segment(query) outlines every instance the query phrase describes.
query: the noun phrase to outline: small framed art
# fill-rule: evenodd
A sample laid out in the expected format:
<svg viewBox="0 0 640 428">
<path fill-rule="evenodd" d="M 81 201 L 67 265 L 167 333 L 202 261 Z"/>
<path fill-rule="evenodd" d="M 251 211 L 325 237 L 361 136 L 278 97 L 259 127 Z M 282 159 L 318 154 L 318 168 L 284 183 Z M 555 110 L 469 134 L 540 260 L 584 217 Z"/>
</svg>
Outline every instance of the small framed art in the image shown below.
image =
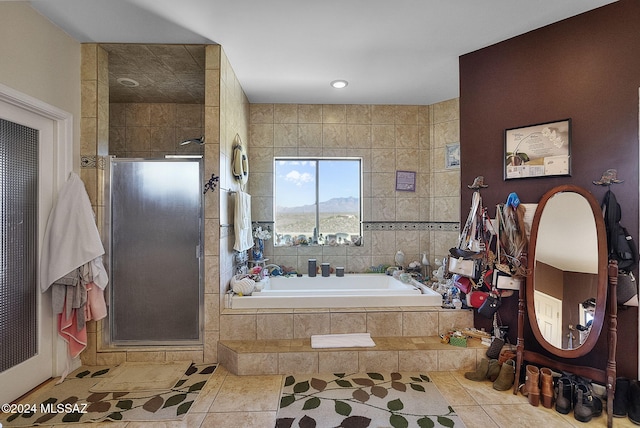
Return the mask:
<svg viewBox="0 0 640 428">
<path fill-rule="evenodd" d="M 452 143 L 445 146 L 445 169 L 456 169 L 460 168 L 460 143 Z"/>
<path fill-rule="evenodd" d="M 396 191 L 416 191 L 416 171 L 396 171 Z"/>
</svg>

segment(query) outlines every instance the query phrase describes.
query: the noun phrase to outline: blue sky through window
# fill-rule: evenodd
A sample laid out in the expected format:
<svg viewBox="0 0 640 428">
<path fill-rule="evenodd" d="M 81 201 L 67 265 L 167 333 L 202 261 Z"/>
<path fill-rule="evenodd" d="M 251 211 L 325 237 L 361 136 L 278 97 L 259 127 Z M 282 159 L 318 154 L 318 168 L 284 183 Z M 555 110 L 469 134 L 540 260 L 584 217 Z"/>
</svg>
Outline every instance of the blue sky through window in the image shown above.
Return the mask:
<svg viewBox="0 0 640 428">
<path fill-rule="evenodd" d="M 318 164 L 316 160 L 276 160 L 276 206 L 285 207 L 296 207 L 315 203 L 316 179 L 316 169 Z M 360 195 L 360 173 L 359 162 L 355 160 L 321 160 L 320 164 L 319 179 L 320 183 L 319 192 L 319 203 L 335 198 L 352 197 L 359 199 Z"/>
</svg>

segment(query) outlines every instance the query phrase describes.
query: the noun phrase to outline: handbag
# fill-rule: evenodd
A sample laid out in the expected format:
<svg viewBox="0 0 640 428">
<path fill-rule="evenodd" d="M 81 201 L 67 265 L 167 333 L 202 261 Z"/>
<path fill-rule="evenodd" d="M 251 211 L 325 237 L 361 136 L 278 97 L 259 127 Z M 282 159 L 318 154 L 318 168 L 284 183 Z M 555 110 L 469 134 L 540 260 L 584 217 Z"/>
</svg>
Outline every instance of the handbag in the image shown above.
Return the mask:
<svg viewBox="0 0 640 428">
<path fill-rule="evenodd" d="M 474 279 L 476 282 L 480 277 L 482 273 L 483 262 L 482 258 L 467 259 L 461 258 L 448 257 L 448 272 L 455 274 L 461 275 L 466 277 Z"/>
<path fill-rule="evenodd" d="M 488 294 L 481 306 L 478 309 L 478 313 L 483 316 L 487 318 L 493 318 L 494 314 L 496 313 L 498 309 L 501 305 L 501 301 L 500 297 L 495 294 L 491 293 L 492 294 Z"/>
<path fill-rule="evenodd" d="M 519 292 L 523 278 L 514 277 L 497 269 L 494 269 L 493 274 L 493 279 L 492 283 L 495 288 L 500 289 L 515 290 Z"/>
<path fill-rule="evenodd" d="M 481 291 L 474 290 L 466 296 L 466 300 L 467 306 L 475 308 L 479 308 L 482 306 L 489 295 L 489 293 Z"/>
<path fill-rule="evenodd" d="M 453 275 L 453 283 L 460 291 L 466 295 L 470 293 L 474 289 L 474 284 L 470 278 L 456 274 L 457 275 Z"/>
</svg>

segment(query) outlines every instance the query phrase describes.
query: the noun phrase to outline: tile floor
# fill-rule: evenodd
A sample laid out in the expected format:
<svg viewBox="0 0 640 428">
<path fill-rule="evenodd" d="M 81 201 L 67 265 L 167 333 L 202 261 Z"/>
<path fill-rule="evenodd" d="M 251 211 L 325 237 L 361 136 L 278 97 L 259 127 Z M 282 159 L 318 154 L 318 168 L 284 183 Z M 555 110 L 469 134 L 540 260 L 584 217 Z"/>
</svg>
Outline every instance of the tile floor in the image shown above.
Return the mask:
<svg viewBox="0 0 640 428">
<path fill-rule="evenodd" d="M 68 425 L 68 428 L 103 428 L 136 428 L 140 427 L 183 428 L 204 427 L 223 428 L 274 428 L 283 375 L 239 376 L 233 375 L 223 367 L 219 366 L 185 419 L 181 421 L 164 423 L 146 422 L 79 424 Z M 495 391 L 489 381 L 481 382 L 470 381 L 464 378 L 463 372 L 431 372 L 429 374 L 441 392 L 460 416 L 468 428 L 483 428 L 502 427 L 507 428 L 544 426 L 544 428 L 567 427 L 606 427 L 606 418 L 604 414 L 586 424 L 575 420 L 572 414 L 562 415 L 553 410 L 529 405 L 525 397 L 518 395 L 513 395 L 511 390 L 502 392 Z M 614 427 L 636 427 L 628 418 L 614 418 Z M 372 427 L 389 427 L 385 420 Z M 54 382 L 50 382 L 42 388 L 51 387 Z M 20 400 L 27 402 L 28 396 Z"/>
</svg>

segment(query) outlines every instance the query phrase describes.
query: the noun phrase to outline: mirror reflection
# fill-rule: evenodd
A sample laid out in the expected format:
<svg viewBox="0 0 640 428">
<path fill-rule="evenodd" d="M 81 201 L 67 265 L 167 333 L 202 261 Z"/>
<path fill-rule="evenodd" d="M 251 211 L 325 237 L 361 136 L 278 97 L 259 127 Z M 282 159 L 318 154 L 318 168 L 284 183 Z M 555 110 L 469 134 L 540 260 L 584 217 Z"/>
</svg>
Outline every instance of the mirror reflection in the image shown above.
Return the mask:
<svg viewBox="0 0 640 428">
<path fill-rule="evenodd" d="M 589 334 L 595 311 L 598 280 L 598 248 L 596 222 L 589 202 L 580 194 L 572 192 L 562 192 L 556 194 L 547 201 L 540 219 L 535 253 L 534 292 L 535 312 L 538 326 L 543 337 L 553 346 L 563 349 L 575 349 L 584 343 Z"/>
</svg>

